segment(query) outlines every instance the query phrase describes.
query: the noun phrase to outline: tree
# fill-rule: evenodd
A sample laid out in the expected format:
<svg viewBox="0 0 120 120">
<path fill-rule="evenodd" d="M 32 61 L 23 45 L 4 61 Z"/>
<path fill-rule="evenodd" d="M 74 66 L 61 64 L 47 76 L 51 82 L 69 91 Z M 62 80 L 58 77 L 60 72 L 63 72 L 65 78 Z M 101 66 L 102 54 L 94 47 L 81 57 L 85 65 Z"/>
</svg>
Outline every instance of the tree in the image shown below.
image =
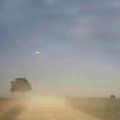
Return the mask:
<svg viewBox="0 0 120 120">
<path fill-rule="evenodd" d="M 110 95 L 110 98 L 115 98 L 115 95 Z"/>
<path fill-rule="evenodd" d="M 15 80 L 10 82 L 11 84 L 11 88 L 10 92 L 21 92 L 21 93 L 23 97 L 24 92 L 30 91 L 32 88 L 31 89 L 31 84 L 24 78 L 15 78 L 17 79 L 13 79 Z"/>
</svg>

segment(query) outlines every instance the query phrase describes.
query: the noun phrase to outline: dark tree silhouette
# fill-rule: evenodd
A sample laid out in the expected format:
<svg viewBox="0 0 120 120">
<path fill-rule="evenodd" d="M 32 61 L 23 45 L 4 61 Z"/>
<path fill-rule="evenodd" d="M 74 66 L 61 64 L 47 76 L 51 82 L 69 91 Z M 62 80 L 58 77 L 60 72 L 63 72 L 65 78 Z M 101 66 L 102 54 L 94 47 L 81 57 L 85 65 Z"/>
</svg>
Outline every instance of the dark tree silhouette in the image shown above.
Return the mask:
<svg viewBox="0 0 120 120">
<path fill-rule="evenodd" d="M 110 95 L 110 98 L 115 98 L 115 95 Z"/>
<path fill-rule="evenodd" d="M 15 78 L 17 79 L 13 79 L 15 80 L 10 82 L 11 84 L 11 88 L 10 92 L 21 92 L 21 93 L 23 97 L 24 92 L 30 91 L 32 88 L 31 89 L 31 84 L 24 78 Z"/>
</svg>

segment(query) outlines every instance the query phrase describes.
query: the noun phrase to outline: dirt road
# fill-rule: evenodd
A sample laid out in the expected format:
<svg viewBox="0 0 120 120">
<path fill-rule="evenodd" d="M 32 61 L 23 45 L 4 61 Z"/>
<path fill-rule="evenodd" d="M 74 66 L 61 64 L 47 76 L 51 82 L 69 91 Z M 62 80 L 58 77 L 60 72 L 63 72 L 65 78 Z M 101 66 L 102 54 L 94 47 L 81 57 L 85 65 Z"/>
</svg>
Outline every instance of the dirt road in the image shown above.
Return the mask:
<svg viewBox="0 0 120 120">
<path fill-rule="evenodd" d="M 81 112 L 71 108 L 70 107 L 62 106 L 58 104 L 57 105 L 55 104 L 49 105 L 51 104 L 47 105 L 46 104 L 42 105 L 40 104 L 39 106 L 38 104 L 36 105 L 31 104 L 27 102 L 23 104 L 21 104 L 21 103 L 11 109 L 7 111 L 2 115 L 0 115 L 0 120 L 99 120 L 95 118 Z"/>
<path fill-rule="evenodd" d="M 35 106 L 29 107 L 29 106 L 24 109 L 24 111 L 22 111 L 22 113 L 18 116 L 16 120 L 99 120 L 97 119 L 92 117 L 85 114 L 81 112 L 68 107 L 65 107 L 65 108 L 58 105 L 54 106 L 49 106 L 45 105 L 43 106 Z"/>
</svg>

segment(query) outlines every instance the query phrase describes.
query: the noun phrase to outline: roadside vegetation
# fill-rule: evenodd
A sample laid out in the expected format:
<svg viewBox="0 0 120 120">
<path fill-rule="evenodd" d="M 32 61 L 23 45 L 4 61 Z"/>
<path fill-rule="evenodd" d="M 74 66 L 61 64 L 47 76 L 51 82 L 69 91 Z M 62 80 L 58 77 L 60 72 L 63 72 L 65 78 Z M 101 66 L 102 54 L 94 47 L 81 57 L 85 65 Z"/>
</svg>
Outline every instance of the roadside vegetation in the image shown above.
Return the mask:
<svg viewBox="0 0 120 120">
<path fill-rule="evenodd" d="M 98 118 L 102 120 L 120 120 L 120 99 L 116 98 L 115 99 L 109 98 L 67 98 L 70 108 L 71 107 L 75 109 L 79 110 L 92 116 Z"/>
</svg>

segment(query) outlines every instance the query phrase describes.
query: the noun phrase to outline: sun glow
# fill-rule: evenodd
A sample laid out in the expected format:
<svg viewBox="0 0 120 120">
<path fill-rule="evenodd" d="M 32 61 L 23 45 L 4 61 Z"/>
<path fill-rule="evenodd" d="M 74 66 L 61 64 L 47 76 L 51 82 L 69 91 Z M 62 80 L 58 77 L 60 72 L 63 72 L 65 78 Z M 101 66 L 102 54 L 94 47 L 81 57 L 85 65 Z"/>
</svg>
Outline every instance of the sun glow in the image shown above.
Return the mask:
<svg viewBox="0 0 120 120">
<path fill-rule="evenodd" d="M 40 106 L 38 105 L 43 106 L 41 105 L 46 106 L 44 105 L 51 106 L 58 106 L 65 107 L 67 104 L 66 100 L 65 99 L 65 98 L 57 96 L 49 95 L 43 95 L 36 94 L 32 95 L 28 95 L 28 100 L 30 104 Z"/>
</svg>

